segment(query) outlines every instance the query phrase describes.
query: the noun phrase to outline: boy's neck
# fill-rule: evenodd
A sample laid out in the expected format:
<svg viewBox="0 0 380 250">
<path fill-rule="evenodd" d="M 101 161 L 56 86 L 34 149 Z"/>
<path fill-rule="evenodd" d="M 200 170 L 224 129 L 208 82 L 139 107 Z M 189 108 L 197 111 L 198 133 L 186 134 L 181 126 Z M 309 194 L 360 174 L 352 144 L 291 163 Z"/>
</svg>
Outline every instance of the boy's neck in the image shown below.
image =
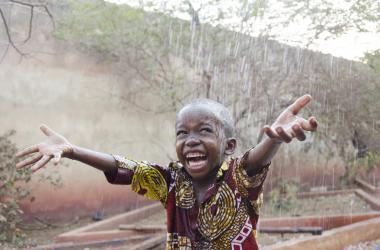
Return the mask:
<svg viewBox="0 0 380 250">
<path fill-rule="evenodd" d="M 217 177 L 217 174 L 221 166 L 214 168 L 213 171 L 203 178 L 198 180 L 194 180 L 193 178 L 193 186 L 197 204 L 200 205 L 202 202 L 207 192 L 212 186 L 215 182 Z"/>
</svg>

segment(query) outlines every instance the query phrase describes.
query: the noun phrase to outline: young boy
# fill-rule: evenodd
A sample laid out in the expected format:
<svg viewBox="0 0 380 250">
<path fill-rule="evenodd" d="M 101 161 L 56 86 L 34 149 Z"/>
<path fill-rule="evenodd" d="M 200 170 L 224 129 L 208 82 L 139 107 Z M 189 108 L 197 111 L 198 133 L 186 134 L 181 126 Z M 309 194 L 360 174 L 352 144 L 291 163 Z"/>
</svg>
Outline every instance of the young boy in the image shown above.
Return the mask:
<svg viewBox="0 0 380 250">
<path fill-rule="evenodd" d="M 226 108 L 219 103 L 207 99 L 194 101 L 181 109 L 176 117 L 176 151 L 179 161 L 170 163 L 167 168 L 145 162 L 138 162 L 119 156 L 96 152 L 73 145 L 65 138 L 43 125 L 41 129 L 47 137 L 47 141 L 20 151 L 17 155 L 19 157 L 35 153 L 34 155 L 18 163 L 17 168 L 30 166 L 34 172 L 52 160 L 56 165 L 63 156 L 80 161 L 104 172 L 108 182 L 115 184 L 129 184 L 134 191 L 147 197 L 161 202 L 167 211 L 167 249 L 258 249 L 255 237 L 260 208 L 262 201 L 262 188 L 271 160 L 282 142 L 289 142 L 294 138 L 305 141 L 305 131 L 315 131 L 318 123 L 313 116 L 306 120 L 296 115 L 312 99 L 308 94 L 301 97 L 280 114 L 272 126 L 264 126 L 263 130 L 267 136 L 255 147 L 246 152 L 241 159 L 225 159 L 234 153 L 236 145 L 233 122 Z"/>
</svg>

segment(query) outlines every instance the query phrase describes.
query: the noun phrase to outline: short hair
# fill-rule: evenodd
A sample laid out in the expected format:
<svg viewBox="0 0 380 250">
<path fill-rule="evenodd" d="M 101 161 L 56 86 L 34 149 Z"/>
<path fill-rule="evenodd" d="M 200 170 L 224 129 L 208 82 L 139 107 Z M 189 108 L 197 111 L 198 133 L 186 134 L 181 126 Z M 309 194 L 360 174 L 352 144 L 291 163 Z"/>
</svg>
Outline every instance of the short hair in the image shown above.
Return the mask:
<svg viewBox="0 0 380 250">
<path fill-rule="evenodd" d="M 210 110 L 221 123 L 223 127 L 225 135 L 228 138 L 233 137 L 235 133 L 235 128 L 234 123 L 229 111 L 228 110 L 224 105 L 216 101 L 210 99 L 202 98 L 198 98 L 200 99 L 195 99 L 181 108 L 177 115 L 183 110 L 190 107 L 196 106 L 200 106 L 205 107 Z"/>
</svg>

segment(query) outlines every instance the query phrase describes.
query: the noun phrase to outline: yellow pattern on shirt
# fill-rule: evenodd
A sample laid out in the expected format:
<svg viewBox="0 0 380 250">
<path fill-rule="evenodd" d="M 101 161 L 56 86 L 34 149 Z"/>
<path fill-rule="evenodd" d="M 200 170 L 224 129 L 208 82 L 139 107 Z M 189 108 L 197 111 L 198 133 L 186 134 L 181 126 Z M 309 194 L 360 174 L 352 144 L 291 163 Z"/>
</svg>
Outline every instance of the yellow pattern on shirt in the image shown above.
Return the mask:
<svg viewBox="0 0 380 250">
<path fill-rule="evenodd" d="M 167 195 L 167 185 L 165 180 L 159 170 L 153 167 L 143 163 L 138 162 L 140 163 L 135 167 L 131 187 L 134 192 L 141 193 L 141 191 L 145 192 L 144 195 L 147 199 L 158 200 L 166 207 Z"/>
</svg>

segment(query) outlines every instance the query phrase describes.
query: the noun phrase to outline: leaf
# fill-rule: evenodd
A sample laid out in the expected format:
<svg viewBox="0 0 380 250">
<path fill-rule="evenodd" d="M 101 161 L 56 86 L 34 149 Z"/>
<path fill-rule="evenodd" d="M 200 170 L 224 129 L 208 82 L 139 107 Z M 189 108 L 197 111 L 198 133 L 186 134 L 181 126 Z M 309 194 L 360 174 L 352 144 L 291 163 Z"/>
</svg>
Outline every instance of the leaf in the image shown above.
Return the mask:
<svg viewBox="0 0 380 250">
<path fill-rule="evenodd" d="M 0 215 L 0 222 L 4 222 L 2 223 L 7 222 L 7 218 L 2 215 Z"/>
</svg>

